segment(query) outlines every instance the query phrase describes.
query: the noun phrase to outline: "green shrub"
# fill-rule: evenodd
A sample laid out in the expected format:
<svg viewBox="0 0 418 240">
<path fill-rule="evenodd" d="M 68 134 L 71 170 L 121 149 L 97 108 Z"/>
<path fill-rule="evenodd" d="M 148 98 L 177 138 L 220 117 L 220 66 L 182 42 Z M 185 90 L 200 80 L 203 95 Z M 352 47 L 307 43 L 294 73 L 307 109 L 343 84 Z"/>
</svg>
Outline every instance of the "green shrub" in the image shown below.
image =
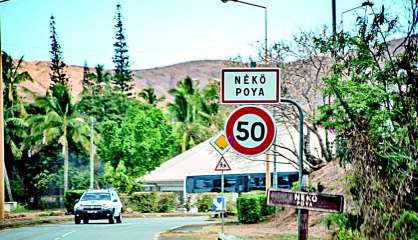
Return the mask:
<svg viewBox="0 0 418 240">
<path fill-rule="evenodd" d="M 256 195 L 259 197 L 259 202 L 261 210 L 261 216 L 268 216 L 273 214 L 275 209 L 273 208 L 275 207 L 267 205 L 267 195 L 264 193 Z"/>
<path fill-rule="evenodd" d="M 238 197 L 237 201 L 238 221 L 241 223 L 255 223 L 259 222 L 262 216 L 261 213 L 260 199 L 258 195 L 252 194 L 244 194 L 239 197 Z"/>
<path fill-rule="evenodd" d="M 158 200 L 157 204 L 158 212 L 170 212 L 176 209 L 179 204 L 179 202 L 177 194 L 173 192 L 162 192 L 158 194 Z"/>
<path fill-rule="evenodd" d="M 126 193 L 118 193 L 118 195 L 124 208 L 126 209 L 130 203 L 129 197 L 131 197 Z"/>
<path fill-rule="evenodd" d="M 68 190 L 65 192 L 64 199 L 64 203 L 67 213 L 72 214 L 74 213 L 73 208 L 76 202 L 80 199 L 81 195 L 86 191 L 84 190 Z"/>
<path fill-rule="evenodd" d="M 405 210 L 403 210 L 400 215 L 398 220 L 394 222 L 393 229 L 394 235 L 407 237 L 407 239 L 418 240 L 418 213 L 413 211 Z"/>
<path fill-rule="evenodd" d="M 340 229 L 333 237 L 333 239 L 338 240 L 366 240 L 369 239 L 365 237 L 361 235 L 361 234 L 359 231 L 350 229 Z"/>
<path fill-rule="evenodd" d="M 19 203 L 18 202 L 16 208 L 11 212 L 16 213 L 28 212 L 29 211 L 27 205 Z"/>
<path fill-rule="evenodd" d="M 157 194 L 154 192 L 133 192 L 129 198 L 131 202 L 133 209 L 133 210 L 146 213 L 151 212 L 156 212 L 158 208 L 157 203 L 158 205 L 157 198 Z"/>
<path fill-rule="evenodd" d="M 260 221 L 262 217 L 268 216 L 274 214 L 274 207 L 267 205 L 267 197 L 265 191 L 251 191 L 253 192 L 243 193 L 237 200 L 237 204 L 236 204 L 238 212 L 238 219 L 240 223 L 256 223 Z"/>
<path fill-rule="evenodd" d="M 196 206 L 197 207 L 199 212 L 206 212 L 211 211 L 212 201 L 213 198 L 219 195 L 218 193 L 204 193 L 199 195 L 197 199 Z"/>
<path fill-rule="evenodd" d="M 325 224 L 330 231 L 331 229 L 332 235 L 332 239 L 339 240 L 361 240 L 368 239 L 361 235 L 360 230 L 360 226 L 363 221 L 358 215 L 354 215 L 349 213 L 333 213 L 328 215 L 325 219 Z"/>
<path fill-rule="evenodd" d="M 136 211 L 147 213 L 152 212 L 170 212 L 174 210 L 178 207 L 179 203 L 178 197 L 176 193 L 172 192 L 135 192 L 130 195 L 122 194 L 120 196 L 122 202 L 125 208 L 131 208 Z"/>
<path fill-rule="evenodd" d="M 126 211 L 129 207 L 132 211 L 134 209 L 135 205 L 133 202 L 131 195 L 130 195 L 127 193 L 118 193 L 119 195 L 119 197 L 123 206 L 123 210 Z"/>
<path fill-rule="evenodd" d="M 238 198 L 234 197 L 234 193 L 228 193 L 224 195 L 227 199 L 227 203 L 226 208 L 228 214 L 236 215 L 237 213 L 237 199 Z"/>
<path fill-rule="evenodd" d="M 243 193 L 243 195 L 253 195 L 258 197 L 258 199 L 261 211 L 261 216 L 268 216 L 273 214 L 274 212 L 274 207 L 272 206 L 268 206 L 267 203 L 267 196 L 265 192 L 266 191 L 250 191 L 252 192 Z"/>
<path fill-rule="evenodd" d="M 221 196 L 221 193 L 201 193 L 203 194 L 198 194 L 196 201 L 197 202 L 191 205 L 195 205 L 197 207 L 199 212 L 207 212 L 212 211 L 212 199 L 218 196 Z M 229 214 L 233 214 L 233 215 L 237 214 L 237 210 L 236 199 L 237 198 L 233 196 L 237 193 L 224 193 L 224 196 L 227 202 L 226 203 L 226 212 Z"/>
</svg>

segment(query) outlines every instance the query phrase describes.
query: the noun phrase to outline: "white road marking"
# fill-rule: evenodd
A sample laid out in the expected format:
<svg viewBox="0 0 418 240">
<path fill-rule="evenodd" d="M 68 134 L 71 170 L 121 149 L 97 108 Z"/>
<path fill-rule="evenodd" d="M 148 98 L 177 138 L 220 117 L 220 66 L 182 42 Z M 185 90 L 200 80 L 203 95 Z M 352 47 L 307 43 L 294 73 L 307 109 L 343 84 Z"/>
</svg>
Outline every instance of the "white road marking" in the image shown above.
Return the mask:
<svg viewBox="0 0 418 240">
<path fill-rule="evenodd" d="M 66 233 L 62 235 L 60 236 L 62 237 L 57 237 L 53 240 L 62 240 L 60 239 L 64 238 L 69 235 L 75 232 L 76 231 L 71 231 Z"/>
<path fill-rule="evenodd" d="M 182 225 L 179 225 L 177 226 L 172 227 L 168 230 L 172 230 L 182 227 Z"/>
<path fill-rule="evenodd" d="M 64 238 L 69 235 L 75 232 L 76 231 L 72 231 L 68 232 L 62 235 L 61 237 Z"/>
</svg>

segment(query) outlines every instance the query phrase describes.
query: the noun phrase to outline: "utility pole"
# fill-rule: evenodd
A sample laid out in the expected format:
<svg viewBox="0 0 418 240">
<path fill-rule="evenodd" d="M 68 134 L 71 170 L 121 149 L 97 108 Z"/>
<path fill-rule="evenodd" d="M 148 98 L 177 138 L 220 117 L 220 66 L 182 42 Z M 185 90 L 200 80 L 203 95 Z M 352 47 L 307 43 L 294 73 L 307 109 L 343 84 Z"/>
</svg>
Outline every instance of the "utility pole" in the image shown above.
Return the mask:
<svg viewBox="0 0 418 240">
<path fill-rule="evenodd" d="M 268 47 L 267 32 L 267 7 L 264 7 L 265 15 L 265 37 L 264 41 L 265 49 L 265 62 L 267 65 L 268 61 Z"/>
<path fill-rule="evenodd" d="M 336 55 L 336 0 L 332 0 L 332 22 L 333 42 L 333 47 L 332 54 L 334 58 Z"/>
<path fill-rule="evenodd" d="M 92 117 L 90 117 L 90 189 L 94 189 L 94 118 Z"/>
<path fill-rule="evenodd" d="M 1 92 L 0 101 L 0 219 L 4 219 L 4 204 L 5 200 L 4 177 L 5 168 L 4 155 L 4 125 L 3 92 L 3 74 L 2 59 L 3 57 L 1 47 L 1 21 L 0 23 L 0 94 Z"/>
<path fill-rule="evenodd" d="M 270 162 L 270 156 L 267 151 L 266 154 L 266 173 L 265 177 L 266 177 L 265 179 L 266 193 L 268 189 L 271 188 L 271 179 Z"/>
<path fill-rule="evenodd" d="M 304 170 L 303 164 L 304 142 L 304 114 L 303 109 L 297 102 L 290 99 L 281 98 L 281 102 L 284 103 L 289 103 L 291 104 L 298 109 L 299 117 L 299 177 L 298 175 L 299 188 L 300 192 L 302 190 L 303 168 Z M 302 209 L 298 209 L 298 240 L 306 240 L 307 238 L 307 232 L 302 230 L 304 230 L 304 226 L 307 226 L 307 224 L 303 224 L 303 217 L 307 220 L 307 216 L 305 211 L 302 211 Z"/>
<path fill-rule="evenodd" d="M 4 116 L 3 95 L 4 90 L 3 87 L 3 78 L 2 57 L 3 57 L 1 47 L 1 20 L 0 22 L 0 94 L 1 92 L 0 101 L 0 220 L 4 220 L 4 204 L 5 200 L 4 177 L 5 170 L 4 153 Z M 5 2 L 10 0 L 0 0 L 0 3 Z"/>
<path fill-rule="evenodd" d="M 224 3 L 230 2 L 229 1 L 243 4 L 255 7 L 264 9 L 264 59 L 264 64 L 267 65 L 268 63 L 268 40 L 267 21 L 267 7 L 265 6 L 254 4 L 252 3 L 239 0 L 220 0 Z M 265 182 L 266 190 L 271 187 L 270 163 L 269 156 L 266 152 L 266 169 Z"/>
</svg>

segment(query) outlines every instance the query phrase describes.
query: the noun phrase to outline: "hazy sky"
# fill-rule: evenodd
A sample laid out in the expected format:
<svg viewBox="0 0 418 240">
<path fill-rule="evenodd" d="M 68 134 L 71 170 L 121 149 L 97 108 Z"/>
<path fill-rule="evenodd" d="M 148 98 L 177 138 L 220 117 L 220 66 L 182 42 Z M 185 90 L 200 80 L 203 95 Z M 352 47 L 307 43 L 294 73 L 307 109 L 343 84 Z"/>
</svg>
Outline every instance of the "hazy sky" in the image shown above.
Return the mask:
<svg viewBox="0 0 418 240">
<path fill-rule="evenodd" d="M 106 68 L 113 68 L 114 18 L 117 3 L 121 3 L 132 69 L 139 69 L 155 67 L 193 60 L 212 59 L 227 59 L 238 55 L 249 56 L 256 56 L 255 47 L 258 41 L 264 41 L 264 10 L 235 2 L 223 3 L 219 0 L 53 0 L 11 0 L 0 4 L 2 35 L 2 48 L 15 58 L 22 57 L 29 60 L 50 60 L 49 17 L 53 14 L 56 19 L 56 26 L 60 43 L 62 47 L 64 59 L 67 64 L 82 65 L 86 59 L 89 66 L 104 64 Z M 268 35 L 269 43 L 280 40 L 291 40 L 292 36 L 303 30 L 320 31 L 324 25 L 331 26 L 331 0 L 248 0 L 250 2 L 266 6 L 268 10 Z M 360 5 L 362 0 L 337 0 L 337 20 L 339 24 L 341 12 Z M 344 29 L 349 28 L 355 17 L 355 11 L 344 14 Z M 383 0 L 386 4 L 395 5 L 396 1 Z M 376 6 L 381 5 L 382 0 L 375 2 Z M 406 0 L 397 0 L 403 6 Z M 402 12 L 402 6 L 397 10 Z"/>
</svg>

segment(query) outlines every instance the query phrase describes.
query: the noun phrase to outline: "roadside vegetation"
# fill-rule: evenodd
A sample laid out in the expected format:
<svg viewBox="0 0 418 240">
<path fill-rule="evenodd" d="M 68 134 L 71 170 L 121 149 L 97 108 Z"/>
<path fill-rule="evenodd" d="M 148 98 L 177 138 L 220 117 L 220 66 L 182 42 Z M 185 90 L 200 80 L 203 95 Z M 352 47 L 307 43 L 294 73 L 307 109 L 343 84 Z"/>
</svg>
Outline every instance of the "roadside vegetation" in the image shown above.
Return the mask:
<svg viewBox="0 0 418 240">
<path fill-rule="evenodd" d="M 219 85 L 215 80 L 203 89 L 198 87 L 198 82 L 189 77 L 179 80 L 176 87 L 169 91 L 171 101 L 164 101 L 165 96 L 157 96 L 152 86 L 134 93 L 121 9 L 117 4 L 116 14 L 114 56 L 115 72 L 108 72 L 99 64 L 93 69 L 84 66 L 83 91 L 76 101 L 72 98 L 71 87 L 60 45 L 54 17 L 50 19 L 51 54 L 50 83 L 45 95 L 36 95 L 28 89 L 18 88 L 19 83 L 33 80 L 29 73 L 20 69 L 22 59 L 15 61 L 3 51 L 3 76 L 5 83 L 5 154 L 9 193 L 5 199 L 16 200 L 29 209 L 40 208 L 63 207 L 65 201 L 68 213 L 83 189 L 89 188 L 89 154 L 94 148 L 95 187 L 113 187 L 118 189 L 126 206 L 134 211 L 145 212 L 169 212 L 179 207 L 194 208 L 202 212 L 210 212 L 212 194 L 202 194 L 190 205 L 180 206 L 176 195 L 172 193 L 142 193 L 140 177 L 153 170 L 165 161 L 207 139 L 221 129 L 228 109 L 219 104 Z M 269 65 L 283 68 L 282 96 L 299 100 L 305 107 L 307 139 L 316 138 L 322 153 L 317 156 L 311 152 L 308 140 L 305 153 L 309 172 L 316 171 L 332 161 L 338 161 L 347 171 L 343 184 L 346 198 L 353 201 L 343 214 L 330 214 L 322 220 L 332 233 L 332 239 L 418 239 L 418 70 L 417 3 L 409 0 L 409 5 L 404 17 L 408 19 L 407 25 L 401 25 L 398 17 L 392 18 L 386 9 L 367 6 L 370 15 L 359 16 L 354 32 L 339 32 L 335 35 L 304 32 L 296 36 L 292 44 L 277 42 L 268 49 L 267 59 L 260 55 L 259 62 L 267 60 Z M 231 224 L 231 230 L 238 224 L 260 224 L 274 212 L 266 206 L 264 193 L 247 193 L 238 197 L 228 196 L 228 212 L 237 215 L 237 223 Z M 284 105 L 275 109 L 282 121 L 288 123 L 288 129 L 297 128 L 295 111 Z M 277 153 L 288 150 L 297 157 L 297 151 L 279 145 Z M 290 239 L 293 236 L 279 236 L 272 233 L 268 239 Z M 212 227 L 202 230 L 208 237 L 216 234 Z M 320 191 L 321 185 L 310 186 L 311 191 Z M 184 236 L 183 232 L 171 232 L 172 236 Z M 185 235 L 192 237 L 204 235 L 199 232 Z M 253 235 L 251 239 L 267 239 Z M 238 66 L 246 66 L 241 62 L 234 62 Z M 289 64 L 288 59 L 296 60 Z"/>
<path fill-rule="evenodd" d="M 346 213 L 331 218 L 339 227 L 336 233 L 336 239 L 418 239 L 418 177 L 418 73 L 417 69 L 418 55 L 418 41 L 416 33 L 417 21 L 417 4 L 410 0 L 407 16 L 409 20 L 407 26 L 399 25 L 399 18 L 391 18 L 384 8 L 378 9 L 369 9 L 374 15 L 357 18 L 357 32 L 353 33 L 340 32 L 336 37 L 335 45 L 332 38 L 315 38 L 318 47 L 324 53 L 336 51 L 336 57 L 330 73 L 325 80 L 324 95 L 333 100 L 329 103 L 321 106 L 317 120 L 323 125 L 336 130 L 336 154 L 342 165 L 349 167 L 347 178 L 347 192 L 352 196 L 355 207 Z M 403 37 L 394 42 L 395 36 L 401 32 Z"/>
<path fill-rule="evenodd" d="M 116 10 L 114 55 L 115 72 L 106 71 L 101 64 L 92 69 L 85 64 L 83 74 L 83 91 L 75 101 L 71 93 L 72 84 L 67 74 L 56 22 L 60 20 L 51 15 L 50 22 L 51 55 L 50 82 L 45 95 L 38 95 L 27 89 L 18 87 L 24 81 L 34 81 L 29 73 L 21 70 L 22 59 L 15 61 L 3 51 L 3 76 L 6 88 L 4 96 L 5 114 L 5 155 L 8 180 L 6 200 L 15 200 L 31 209 L 64 207 L 64 196 L 68 196 L 72 190 L 89 188 L 89 160 L 92 146 L 93 150 L 95 177 L 94 187 L 115 187 L 121 192 L 130 193 L 140 191 L 141 187 L 140 177 L 154 169 L 166 160 L 190 148 L 211 136 L 221 128 L 226 114 L 219 104 L 217 83 L 213 82 L 203 89 L 198 88 L 198 82 L 188 77 L 180 80 L 177 86 L 170 91 L 174 101 L 170 103 L 163 102 L 165 96 L 157 96 L 152 86 L 137 93 L 132 92 L 133 81 L 130 66 L 128 48 L 124 31 L 122 8 L 118 3 Z M 90 130 L 93 125 L 93 136 Z M 90 144 L 92 137 L 94 146 Z"/>
</svg>

